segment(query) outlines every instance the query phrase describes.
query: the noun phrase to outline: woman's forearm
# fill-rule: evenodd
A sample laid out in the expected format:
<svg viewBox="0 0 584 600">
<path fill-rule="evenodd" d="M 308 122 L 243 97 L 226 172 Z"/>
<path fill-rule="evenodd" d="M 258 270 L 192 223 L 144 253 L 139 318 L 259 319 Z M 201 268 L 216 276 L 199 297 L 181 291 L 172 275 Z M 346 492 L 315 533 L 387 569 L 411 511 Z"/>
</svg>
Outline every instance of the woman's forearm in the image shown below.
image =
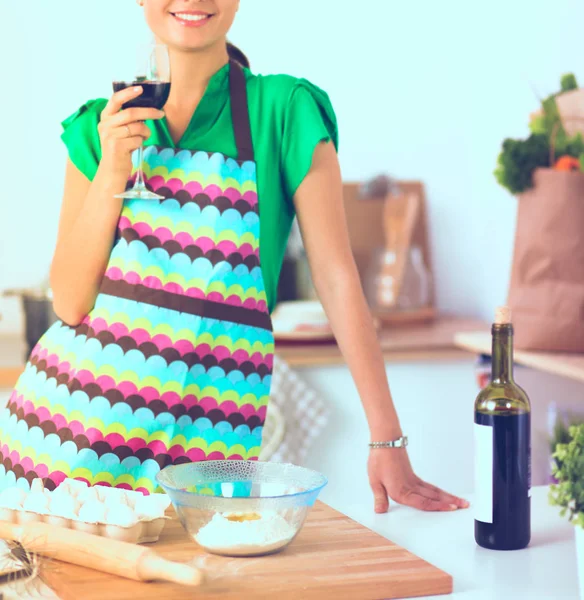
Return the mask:
<svg viewBox="0 0 584 600">
<path fill-rule="evenodd" d="M 337 273 L 329 271 L 321 275 L 315 274 L 316 287 L 320 298 L 329 318 L 339 346 L 351 372 L 363 405 L 373 441 L 381 441 L 394 439 L 402 435 L 401 429 L 388 384 L 383 356 L 377 337 L 370 311 L 365 299 L 357 271 L 353 266 L 340 269 Z"/>
<path fill-rule="evenodd" d="M 72 325 L 78 324 L 94 305 L 100 283 L 107 265 L 123 200 L 113 197 L 125 189 L 126 177 L 122 174 L 107 172 L 98 170 L 77 217 L 69 230 L 59 237 L 51 268 L 51 285 L 53 293 L 55 313 L 63 320 Z"/>
</svg>

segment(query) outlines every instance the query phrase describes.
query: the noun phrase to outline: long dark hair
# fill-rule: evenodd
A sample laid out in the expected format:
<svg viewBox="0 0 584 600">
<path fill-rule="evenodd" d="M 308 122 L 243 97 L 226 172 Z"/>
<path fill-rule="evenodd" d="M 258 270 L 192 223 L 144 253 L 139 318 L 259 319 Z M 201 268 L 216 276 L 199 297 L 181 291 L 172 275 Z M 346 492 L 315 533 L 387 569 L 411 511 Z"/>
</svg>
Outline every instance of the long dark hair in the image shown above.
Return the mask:
<svg viewBox="0 0 584 600">
<path fill-rule="evenodd" d="M 246 55 L 236 46 L 229 42 L 227 42 L 227 48 L 228 54 L 230 59 L 238 62 L 241 66 L 249 69 L 250 65 L 249 61 Z"/>
</svg>

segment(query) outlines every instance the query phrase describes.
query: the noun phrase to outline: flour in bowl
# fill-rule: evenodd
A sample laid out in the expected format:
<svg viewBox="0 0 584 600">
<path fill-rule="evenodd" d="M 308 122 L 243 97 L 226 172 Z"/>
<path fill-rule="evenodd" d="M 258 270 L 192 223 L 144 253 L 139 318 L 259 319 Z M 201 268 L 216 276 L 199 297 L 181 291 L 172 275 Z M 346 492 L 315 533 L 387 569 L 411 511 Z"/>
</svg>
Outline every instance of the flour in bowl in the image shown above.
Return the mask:
<svg viewBox="0 0 584 600">
<path fill-rule="evenodd" d="M 241 556 L 268 553 L 276 550 L 284 546 L 294 537 L 296 530 L 282 517 L 275 511 L 265 511 L 261 513 L 240 514 L 236 513 L 217 513 L 206 525 L 201 528 L 195 537 L 195 541 L 209 551 L 234 556 Z"/>
</svg>

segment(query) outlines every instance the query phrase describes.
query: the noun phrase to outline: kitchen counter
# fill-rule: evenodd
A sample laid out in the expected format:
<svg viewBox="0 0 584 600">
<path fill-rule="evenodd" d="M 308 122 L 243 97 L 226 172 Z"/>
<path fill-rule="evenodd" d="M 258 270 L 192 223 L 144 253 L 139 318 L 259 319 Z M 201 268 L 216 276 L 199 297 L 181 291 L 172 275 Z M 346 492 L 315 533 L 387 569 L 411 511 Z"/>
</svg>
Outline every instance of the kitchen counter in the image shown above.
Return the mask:
<svg viewBox="0 0 584 600">
<path fill-rule="evenodd" d="M 353 494 L 337 498 L 333 505 L 364 525 L 404 547 L 452 575 L 454 580 L 454 593 L 449 596 L 425 596 L 429 600 L 452 598 L 456 600 L 515 600 L 519 598 L 559 600 L 578 600 L 578 589 L 573 526 L 560 517 L 556 508 L 549 506 L 547 499 L 548 487 L 538 487 L 533 489 L 532 506 L 532 542 L 526 550 L 511 552 L 495 552 L 479 548 L 474 542 L 472 509 L 445 513 L 424 513 L 396 505 L 387 515 L 374 515 L 369 501 L 355 503 Z M 44 598 L 57 597 L 42 585 Z M 14 600 L 17 596 L 6 595 L 6 600 Z"/>
<path fill-rule="evenodd" d="M 433 322 L 413 325 L 403 325 L 379 330 L 379 340 L 386 362 L 408 362 L 415 361 L 464 358 L 464 354 L 454 343 L 456 332 L 474 331 L 478 328 L 484 327 L 484 323 L 476 320 L 450 316 L 441 316 Z M 345 363 L 336 343 L 295 343 L 276 341 L 276 353 L 292 367 L 302 367 L 320 365 L 339 365 Z"/>
<path fill-rule="evenodd" d="M 525 351 L 514 349 L 514 359 L 517 364 L 533 368 L 545 372 L 584 382 L 584 354 Z M 487 331 L 459 331 L 454 338 L 454 342 L 457 347 L 476 353 L 491 354 L 491 334 Z"/>
</svg>

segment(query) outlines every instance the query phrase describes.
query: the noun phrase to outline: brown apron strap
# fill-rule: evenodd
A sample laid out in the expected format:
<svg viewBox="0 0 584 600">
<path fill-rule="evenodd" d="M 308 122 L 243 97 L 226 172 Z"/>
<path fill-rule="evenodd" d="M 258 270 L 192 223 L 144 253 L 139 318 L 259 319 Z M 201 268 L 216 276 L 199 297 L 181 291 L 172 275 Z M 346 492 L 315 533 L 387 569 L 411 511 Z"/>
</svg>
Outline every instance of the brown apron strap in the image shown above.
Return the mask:
<svg viewBox="0 0 584 600">
<path fill-rule="evenodd" d="M 246 80 L 243 68 L 236 62 L 232 60 L 230 64 L 229 78 L 230 90 L 231 111 L 238 157 L 239 161 L 254 161 L 254 154 L 249 114 Z"/>
</svg>

